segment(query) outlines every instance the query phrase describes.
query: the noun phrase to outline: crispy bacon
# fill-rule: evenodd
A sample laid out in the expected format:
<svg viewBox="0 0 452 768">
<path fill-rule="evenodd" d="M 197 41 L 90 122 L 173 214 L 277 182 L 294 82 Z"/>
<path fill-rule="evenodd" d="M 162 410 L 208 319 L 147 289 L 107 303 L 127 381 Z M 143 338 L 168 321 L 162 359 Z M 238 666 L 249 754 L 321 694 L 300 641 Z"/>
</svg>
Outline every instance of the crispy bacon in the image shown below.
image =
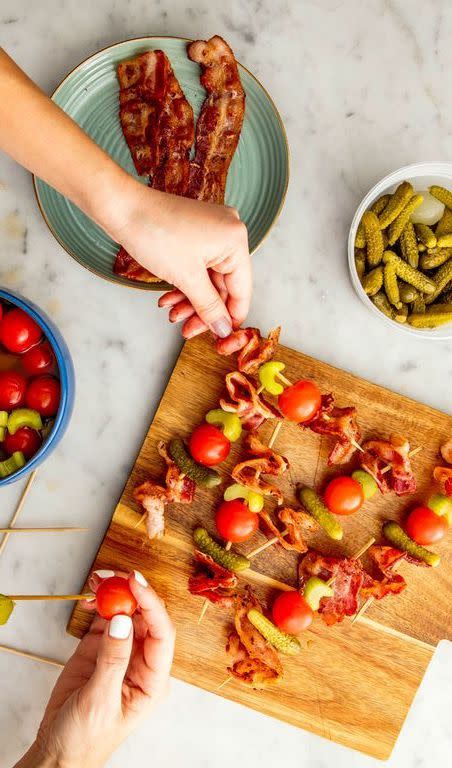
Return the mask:
<svg viewBox="0 0 452 768">
<path fill-rule="evenodd" d="M 276 651 L 249 621 L 247 614 L 252 607 L 262 612 L 262 607 L 248 587 L 246 593 L 237 599 L 235 618 L 235 631 L 229 637 L 226 647 L 227 653 L 233 657 L 233 663 L 227 670 L 234 677 L 255 688 L 263 688 L 275 683 L 282 678 L 283 669 L 280 659 Z"/>
<path fill-rule="evenodd" d="M 440 449 L 440 453 L 443 459 L 447 464 L 452 465 L 452 438 L 450 438 L 441 445 Z"/>
<path fill-rule="evenodd" d="M 280 489 L 273 484 L 263 479 L 262 475 L 280 476 L 287 470 L 289 463 L 286 458 L 278 454 L 261 442 L 257 435 L 253 434 L 249 434 L 246 439 L 245 444 L 245 448 L 250 457 L 237 464 L 232 471 L 231 475 L 234 480 L 258 493 L 275 497 L 280 505 L 283 503 L 283 495 Z"/>
<path fill-rule="evenodd" d="M 151 273 L 141 265 L 121 246 L 116 256 L 113 266 L 114 273 L 122 277 L 135 281 L 152 283 L 153 282 L 159 282 L 160 279 Z"/>
<path fill-rule="evenodd" d="M 406 582 L 402 575 L 393 572 L 394 567 L 401 561 L 406 559 L 406 553 L 389 546 L 380 546 L 374 545 L 368 549 L 368 554 L 380 575 L 379 578 L 374 578 L 368 574 L 366 574 L 361 590 L 361 597 L 365 599 L 372 597 L 379 600 L 389 594 L 398 594 L 406 588 Z"/>
<path fill-rule="evenodd" d="M 443 492 L 448 496 L 452 496 L 452 467 L 436 466 L 433 471 L 433 477 L 436 482 L 438 482 L 441 487 Z"/>
<path fill-rule="evenodd" d="M 188 588 L 191 594 L 196 595 L 200 595 L 212 602 L 226 608 L 232 607 L 236 595 L 234 591 L 237 586 L 238 582 L 237 576 L 232 572 L 218 564 L 208 555 L 196 549 L 195 550 L 194 557 L 199 567 L 195 575 L 190 576 L 188 584 Z"/>
<path fill-rule="evenodd" d="M 358 599 L 364 579 L 365 573 L 359 560 L 350 558 L 325 557 L 312 549 L 301 561 L 299 567 L 299 576 L 302 587 L 310 576 L 316 576 L 326 581 L 334 577 L 333 587 L 334 593 L 332 597 L 322 598 L 319 610 L 326 624 L 331 625 L 341 622 L 345 616 L 351 616 L 356 614 L 359 604 Z"/>
<path fill-rule="evenodd" d="M 221 398 L 220 403 L 223 410 L 237 414 L 241 419 L 243 427 L 248 430 L 257 430 L 265 419 L 282 418 L 277 410 L 260 395 L 258 395 L 256 388 L 246 376 L 238 371 L 227 374 L 226 379 L 226 386 L 230 400 Z"/>
<path fill-rule="evenodd" d="M 201 82 L 207 93 L 196 127 L 195 157 L 190 166 L 189 196 L 193 198 L 223 204 L 228 170 L 239 140 L 245 111 L 245 94 L 241 83 L 235 58 L 231 49 L 221 37 L 215 36 L 208 41 L 198 40 L 188 45 L 187 52 L 190 59 L 202 67 Z"/>
<path fill-rule="evenodd" d="M 373 476 L 381 492 L 384 493 L 391 489 L 399 496 L 416 492 L 416 481 L 413 473 L 409 456 L 410 446 L 406 438 L 396 435 L 391 435 L 390 440 L 370 440 L 365 442 L 363 446 L 365 452 L 360 457 L 362 467 Z"/>
<path fill-rule="evenodd" d="M 334 396 L 330 393 L 322 396 L 322 404 L 314 419 L 302 426 L 310 429 L 316 433 L 339 437 L 328 457 L 328 465 L 334 465 L 346 463 L 351 459 L 356 449 L 354 443 L 359 443 L 361 436 L 357 420 L 357 410 L 354 406 L 341 408 L 334 406 Z"/>
<path fill-rule="evenodd" d="M 287 550 L 296 551 L 303 555 L 308 549 L 308 545 L 306 542 L 306 536 L 319 528 L 318 524 L 312 516 L 300 509 L 294 509 L 289 507 L 285 507 L 277 511 L 277 517 L 282 526 L 281 528 L 274 522 L 269 511 L 265 509 L 258 513 L 266 531 L 267 535 L 278 538 L 278 542 Z M 283 535 L 283 531 L 287 531 L 287 535 Z"/>
<path fill-rule="evenodd" d="M 170 456 L 166 445 L 163 441 L 159 441 L 157 445 L 157 450 L 166 463 L 167 467 L 166 478 L 166 485 L 168 490 L 170 501 L 178 503 L 188 504 L 192 502 L 195 494 L 196 486 L 195 482 L 187 476 L 183 474 L 179 468 L 175 463 Z"/>
<path fill-rule="evenodd" d="M 238 370 L 243 373 L 254 375 L 261 365 L 272 358 L 279 340 L 281 328 L 277 327 L 269 332 L 268 338 L 263 338 L 258 328 L 249 327 L 237 330 L 224 339 L 218 339 L 216 343 L 216 350 L 219 354 L 227 356 L 239 351 L 238 360 Z"/>
</svg>

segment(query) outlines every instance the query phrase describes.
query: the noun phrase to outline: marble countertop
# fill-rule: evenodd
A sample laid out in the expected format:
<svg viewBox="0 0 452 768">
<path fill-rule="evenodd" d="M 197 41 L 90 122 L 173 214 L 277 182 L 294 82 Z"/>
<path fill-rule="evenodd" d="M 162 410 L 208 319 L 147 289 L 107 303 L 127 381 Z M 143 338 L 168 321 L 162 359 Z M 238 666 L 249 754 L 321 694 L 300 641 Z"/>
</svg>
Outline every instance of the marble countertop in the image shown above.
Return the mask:
<svg viewBox="0 0 452 768">
<path fill-rule="evenodd" d="M 265 329 L 281 321 L 283 343 L 443 410 L 451 411 L 452 343 L 429 343 L 387 328 L 365 309 L 353 292 L 346 268 L 345 245 L 350 220 L 364 193 L 384 174 L 413 161 L 450 159 L 452 148 L 452 100 L 447 97 L 452 69 L 452 6 L 448 1 L 344 0 L 252 0 L 145 2 L 141 0 L 41 0 L 2 0 L 0 11 L 0 43 L 48 93 L 65 74 L 88 55 L 112 42 L 149 33 L 204 37 L 218 32 L 229 40 L 238 58 L 260 79 L 274 97 L 286 126 L 292 153 L 291 180 L 285 208 L 276 227 L 255 258 L 255 292 L 250 320 Z M 12 537 L 0 561 L 1 591 L 77 591 L 91 563 L 182 343 L 176 328 L 169 326 L 157 309 L 154 295 L 103 283 L 70 259 L 50 235 L 37 209 L 29 175 L 4 156 L 0 158 L 0 284 L 24 293 L 53 316 L 71 347 L 77 374 L 77 400 L 71 427 L 59 449 L 43 467 L 21 517 L 21 524 L 77 524 L 90 526 L 90 533 L 57 537 Z M 237 760 L 252 768 L 294 763 L 311 768 L 368 768 L 378 762 L 181 683 L 173 681 L 171 697 L 155 717 L 121 747 L 109 763 L 110 767 L 142 765 L 152 749 L 153 765 L 226 766 Z M 452 650 L 445 642 L 437 651 L 388 765 L 404 768 L 445 765 L 452 749 L 451 706 Z M 10 766 L 31 741 L 58 671 L 51 667 L 0 653 L 0 765 Z M 14 621 L 2 629 L 2 642 L 65 660 L 76 642 L 63 632 L 71 608 L 62 604 L 31 604 L 15 612 Z M 6 523 L 21 488 L 15 485 L 1 491 L 1 522 Z"/>
</svg>

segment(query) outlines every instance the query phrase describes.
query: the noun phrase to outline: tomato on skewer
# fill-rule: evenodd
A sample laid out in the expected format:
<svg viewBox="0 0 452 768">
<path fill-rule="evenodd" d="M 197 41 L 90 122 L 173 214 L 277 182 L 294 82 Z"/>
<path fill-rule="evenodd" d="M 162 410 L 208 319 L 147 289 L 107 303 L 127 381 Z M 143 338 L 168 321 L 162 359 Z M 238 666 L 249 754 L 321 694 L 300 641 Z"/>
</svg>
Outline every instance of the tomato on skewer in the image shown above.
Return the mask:
<svg viewBox="0 0 452 768">
<path fill-rule="evenodd" d="M 118 576 L 114 576 L 101 581 L 96 592 L 96 608 L 99 615 L 105 619 L 109 620 L 114 616 L 119 614 L 123 615 L 132 616 L 137 607 L 137 602 L 130 589 L 127 579 Z"/>
<path fill-rule="evenodd" d="M 217 508 L 215 518 L 217 530 L 224 540 L 234 543 L 239 543 L 248 540 L 257 530 L 259 526 L 259 519 L 257 514 L 250 511 L 249 507 L 241 500 L 237 499 L 230 501 L 225 501 Z"/>
<path fill-rule="evenodd" d="M 294 590 L 289 592 L 282 592 L 276 599 L 272 608 L 272 614 L 274 623 L 283 631 L 290 634 L 297 635 L 309 627 L 313 619 L 313 611 L 305 599 L 299 592 Z"/>
<path fill-rule="evenodd" d="M 288 419 L 297 423 L 304 423 L 309 421 L 315 416 L 321 405 L 321 393 L 317 385 L 313 382 L 309 380 L 301 380 L 286 388 L 278 397 L 278 406 L 284 416 Z"/>
<path fill-rule="evenodd" d="M 196 461 L 206 466 L 215 466 L 225 460 L 229 454 L 231 446 L 229 439 L 223 433 L 219 428 L 211 424 L 204 423 L 196 427 L 191 436 L 189 443 L 189 448 L 192 458 Z"/>
<path fill-rule="evenodd" d="M 342 515 L 347 515 L 356 513 L 362 506 L 365 499 L 362 485 L 356 480 L 348 476 L 339 476 L 330 481 L 325 490 L 324 495 L 324 501 L 326 506 L 333 514 Z"/>
<path fill-rule="evenodd" d="M 405 523 L 405 531 L 415 542 L 421 545 L 429 545 L 441 540 L 445 535 L 448 529 L 447 517 L 438 515 L 428 507 L 420 506 L 412 510 Z"/>
</svg>

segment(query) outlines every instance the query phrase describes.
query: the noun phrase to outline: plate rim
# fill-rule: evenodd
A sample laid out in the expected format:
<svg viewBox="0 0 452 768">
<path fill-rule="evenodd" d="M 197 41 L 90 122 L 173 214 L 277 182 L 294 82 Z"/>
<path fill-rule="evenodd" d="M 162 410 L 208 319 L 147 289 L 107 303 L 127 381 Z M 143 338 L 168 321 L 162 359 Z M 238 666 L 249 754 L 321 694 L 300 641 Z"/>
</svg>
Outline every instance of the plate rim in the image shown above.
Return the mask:
<svg viewBox="0 0 452 768">
<path fill-rule="evenodd" d="M 150 283 L 124 279 L 119 280 L 104 274 L 89 266 L 70 250 L 55 231 L 42 206 L 37 184 L 38 180 L 36 174 L 32 173 L 32 180 L 35 197 L 38 208 L 47 227 L 55 239 L 67 254 L 88 271 L 97 276 L 115 285 L 148 291 L 164 291 L 174 287 L 163 280 Z M 284 145 L 286 166 L 286 177 L 283 192 L 277 209 L 267 230 L 261 239 L 250 253 L 252 255 L 257 252 L 269 235 L 278 220 L 284 206 L 288 190 L 291 170 L 291 154 L 286 129 L 279 111 L 273 99 L 265 87 L 255 75 L 245 66 L 236 60 L 239 67 L 245 71 L 257 84 L 262 90 L 269 101 L 280 127 Z M 70 70 L 57 85 L 50 96 L 53 102 L 59 91 L 73 74 L 98 55 L 130 42 L 150 41 L 159 39 L 174 40 L 187 42 L 192 42 L 192 39 L 181 36 L 167 35 L 151 35 L 128 38 L 108 45 L 91 54 Z"/>
</svg>

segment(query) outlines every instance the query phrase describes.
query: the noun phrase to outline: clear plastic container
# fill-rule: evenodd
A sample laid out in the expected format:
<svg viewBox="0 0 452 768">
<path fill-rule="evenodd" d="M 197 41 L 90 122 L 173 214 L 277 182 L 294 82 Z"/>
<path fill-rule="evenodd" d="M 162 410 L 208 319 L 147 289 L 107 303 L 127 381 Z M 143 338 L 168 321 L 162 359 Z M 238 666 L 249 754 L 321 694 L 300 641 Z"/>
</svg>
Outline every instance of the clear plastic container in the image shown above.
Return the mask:
<svg viewBox="0 0 452 768">
<path fill-rule="evenodd" d="M 398 329 L 402 332 L 421 338 L 442 341 L 452 339 L 452 323 L 433 329 L 417 329 L 406 323 L 399 323 L 389 318 L 379 310 L 375 306 L 366 294 L 359 279 L 356 269 L 354 257 L 354 245 L 358 226 L 363 214 L 377 198 L 386 193 L 392 193 L 401 182 L 406 180 L 412 183 L 416 191 L 422 191 L 434 184 L 445 186 L 452 191 L 452 163 L 439 162 L 426 162 L 405 166 L 389 174 L 376 184 L 366 195 L 359 206 L 354 216 L 349 233 L 348 244 L 348 260 L 351 279 L 357 294 L 366 307 L 388 327 Z"/>
</svg>

